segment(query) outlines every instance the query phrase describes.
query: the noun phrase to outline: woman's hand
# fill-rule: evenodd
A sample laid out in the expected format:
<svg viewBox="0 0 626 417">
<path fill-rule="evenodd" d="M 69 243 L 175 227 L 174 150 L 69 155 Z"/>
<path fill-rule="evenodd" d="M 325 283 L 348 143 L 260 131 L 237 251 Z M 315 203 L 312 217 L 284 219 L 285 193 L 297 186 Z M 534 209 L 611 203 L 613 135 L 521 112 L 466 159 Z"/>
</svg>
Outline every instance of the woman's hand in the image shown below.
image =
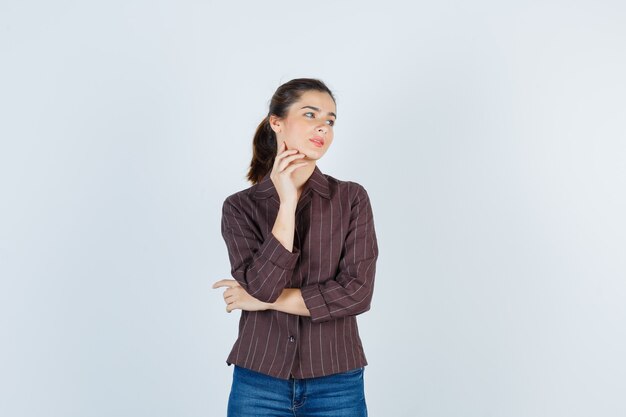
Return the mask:
<svg viewBox="0 0 626 417">
<path fill-rule="evenodd" d="M 249 311 L 260 311 L 269 309 L 272 304 L 263 302 L 249 295 L 246 291 L 236 280 L 228 279 L 224 279 L 214 283 L 212 288 L 228 287 L 223 294 L 223 298 L 227 305 L 225 310 L 229 313 L 235 309 L 239 309 Z"/>
<path fill-rule="evenodd" d="M 279 196 L 281 203 L 287 203 L 297 205 L 298 199 L 297 188 L 290 175 L 298 168 L 307 165 L 307 162 L 291 163 L 297 160 L 304 158 L 306 156 L 295 149 L 287 149 L 284 140 L 278 150 L 270 176 Z"/>
</svg>

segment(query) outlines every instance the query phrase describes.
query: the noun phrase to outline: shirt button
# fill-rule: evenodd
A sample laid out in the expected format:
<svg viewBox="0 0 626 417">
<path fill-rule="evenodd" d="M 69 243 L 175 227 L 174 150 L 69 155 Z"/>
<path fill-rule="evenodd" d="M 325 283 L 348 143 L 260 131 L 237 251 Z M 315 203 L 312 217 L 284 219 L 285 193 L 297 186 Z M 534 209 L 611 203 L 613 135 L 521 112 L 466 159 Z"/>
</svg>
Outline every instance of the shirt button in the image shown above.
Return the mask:
<svg viewBox="0 0 626 417">
<path fill-rule="evenodd" d="M 291 336 L 289 338 L 289 342 L 295 342 L 295 337 Z"/>
</svg>

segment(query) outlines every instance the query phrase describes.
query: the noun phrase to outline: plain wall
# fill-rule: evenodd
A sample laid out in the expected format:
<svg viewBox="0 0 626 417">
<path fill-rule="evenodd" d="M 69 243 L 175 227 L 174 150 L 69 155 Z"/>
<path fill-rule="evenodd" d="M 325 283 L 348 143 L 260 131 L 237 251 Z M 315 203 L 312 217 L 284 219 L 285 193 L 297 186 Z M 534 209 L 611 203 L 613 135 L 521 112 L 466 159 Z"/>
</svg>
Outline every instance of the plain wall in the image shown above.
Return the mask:
<svg viewBox="0 0 626 417">
<path fill-rule="evenodd" d="M 250 185 L 245 180 L 253 133 L 276 87 L 292 78 L 313 77 L 323 79 L 336 94 L 338 115 L 334 143 L 319 165 L 323 173 L 362 184 L 371 196 L 380 251 L 372 309 L 358 318 L 368 364 L 365 371 L 366 397 L 371 416 L 485 417 L 624 416 L 626 384 L 626 99 L 626 5 L 619 1 L 435 2 L 384 1 L 250 2 L 150 1 L 4 1 L 0 6 L 0 415 L 13 417 L 224 416 L 232 375 L 224 360 L 236 338 L 239 310 L 227 315 L 220 290 L 211 290 L 212 282 L 229 277 L 228 256 L 219 230 L 223 198 Z"/>
</svg>

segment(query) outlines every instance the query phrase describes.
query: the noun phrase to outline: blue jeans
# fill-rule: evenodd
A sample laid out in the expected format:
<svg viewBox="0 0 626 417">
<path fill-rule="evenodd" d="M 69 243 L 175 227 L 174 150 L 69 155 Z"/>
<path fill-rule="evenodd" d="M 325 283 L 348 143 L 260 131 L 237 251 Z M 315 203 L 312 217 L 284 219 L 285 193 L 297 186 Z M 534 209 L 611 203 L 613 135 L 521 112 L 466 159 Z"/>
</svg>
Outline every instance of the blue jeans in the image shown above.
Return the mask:
<svg viewBox="0 0 626 417">
<path fill-rule="evenodd" d="M 341 373 L 321 377 L 284 380 L 234 365 L 233 380 L 228 403 L 228 417 L 363 417 L 367 417 L 367 410 L 364 393 L 364 367 Z"/>
</svg>

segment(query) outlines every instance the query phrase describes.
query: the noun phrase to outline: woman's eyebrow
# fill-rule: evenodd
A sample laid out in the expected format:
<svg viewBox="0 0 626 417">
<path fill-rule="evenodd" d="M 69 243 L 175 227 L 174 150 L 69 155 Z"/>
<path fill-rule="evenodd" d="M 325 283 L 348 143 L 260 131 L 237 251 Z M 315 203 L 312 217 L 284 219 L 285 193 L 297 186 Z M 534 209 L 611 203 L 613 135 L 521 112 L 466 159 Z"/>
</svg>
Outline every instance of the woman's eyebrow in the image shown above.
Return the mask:
<svg viewBox="0 0 626 417">
<path fill-rule="evenodd" d="M 316 107 L 306 105 L 308 106 L 304 106 L 300 109 L 309 108 L 318 112 L 320 112 L 320 109 Z M 336 118 L 337 118 L 336 114 L 333 112 L 328 112 L 328 114 Z"/>
</svg>

